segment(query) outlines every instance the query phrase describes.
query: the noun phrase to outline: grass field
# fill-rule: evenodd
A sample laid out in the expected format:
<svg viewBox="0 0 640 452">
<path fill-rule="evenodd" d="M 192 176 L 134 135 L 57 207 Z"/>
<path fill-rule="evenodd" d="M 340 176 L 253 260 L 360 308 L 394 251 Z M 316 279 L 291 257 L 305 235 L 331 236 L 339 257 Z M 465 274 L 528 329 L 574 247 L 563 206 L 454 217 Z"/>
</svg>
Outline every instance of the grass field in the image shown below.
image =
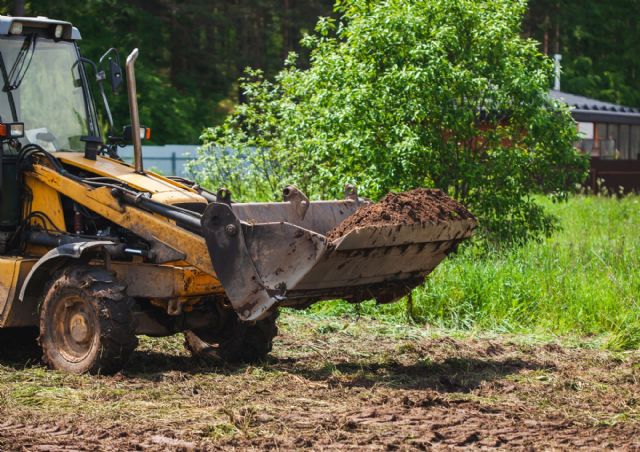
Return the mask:
<svg viewBox="0 0 640 452">
<path fill-rule="evenodd" d="M 560 220 L 560 230 L 541 243 L 532 243 L 509 250 L 486 251 L 470 245 L 440 265 L 428 279 L 426 285 L 414 292 L 412 316 L 415 321 L 446 328 L 469 330 L 479 329 L 501 332 L 518 332 L 565 335 L 601 335 L 603 345 L 615 349 L 636 348 L 640 341 L 640 307 L 637 300 L 640 295 L 640 197 L 632 196 L 621 198 L 575 196 L 565 203 L 556 204 L 540 199 Z M 406 303 L 380 306 L 370 302 L 358 307 L 340 302 L 330 302 L 313 307 L 314 313 L 332 315 L 353 314 L 370 315 L 380 319 L 408 321 Z"/>
</svg>

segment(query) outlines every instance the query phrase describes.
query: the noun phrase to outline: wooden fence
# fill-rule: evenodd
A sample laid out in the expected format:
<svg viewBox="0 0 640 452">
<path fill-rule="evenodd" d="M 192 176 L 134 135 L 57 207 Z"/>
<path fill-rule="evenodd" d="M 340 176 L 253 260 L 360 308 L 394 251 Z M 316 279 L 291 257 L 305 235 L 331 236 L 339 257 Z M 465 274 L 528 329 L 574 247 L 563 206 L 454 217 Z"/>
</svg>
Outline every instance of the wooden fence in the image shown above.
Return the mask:
<svg viewBox="0 0 640 452">
<path fill-rule="evenodd" d="M 633 192 L 640 193 L 640 160 L 614 160 L 595 158 L 591 158 L 590 172 L 588 184 L 593 192 L 597 192 L 599 188 L 606 187 L 609 191 L 617 192 L 622 189 L 626 193 Z"/>
</svg>

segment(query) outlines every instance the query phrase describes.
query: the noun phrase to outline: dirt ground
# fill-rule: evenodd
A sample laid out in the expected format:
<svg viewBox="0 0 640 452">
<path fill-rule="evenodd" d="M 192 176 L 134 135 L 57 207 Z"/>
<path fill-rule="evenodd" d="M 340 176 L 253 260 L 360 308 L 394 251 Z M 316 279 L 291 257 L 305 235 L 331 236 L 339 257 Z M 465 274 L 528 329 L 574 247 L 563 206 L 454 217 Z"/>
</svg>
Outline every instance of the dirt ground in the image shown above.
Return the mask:
<svg viewBox="0 0 640 452">
<path fill-rule="evenodd" d="M 539 449 L 627 449 L 640 447 L 640 352 L 611 353 L 597 348 L 592 340 L 545 339 L 517 336 L 453 336 L 429 328 L 387 324 L 367 319 L 319 319 L 304 315 L 284 314 L 280 320 L 281 333 L 271 359 L 263 365 L 232 367 L 213 362 L 193 362 L 184 352 L 180 338 L 144 340 L 124 373 L 111 377 L 75 376 L 49 371 L 37 363 L 4 362 L 0 368 L 0 450 L 131 450 L 334 449 L 419 450 L 467 448 Z"/>
</svg>

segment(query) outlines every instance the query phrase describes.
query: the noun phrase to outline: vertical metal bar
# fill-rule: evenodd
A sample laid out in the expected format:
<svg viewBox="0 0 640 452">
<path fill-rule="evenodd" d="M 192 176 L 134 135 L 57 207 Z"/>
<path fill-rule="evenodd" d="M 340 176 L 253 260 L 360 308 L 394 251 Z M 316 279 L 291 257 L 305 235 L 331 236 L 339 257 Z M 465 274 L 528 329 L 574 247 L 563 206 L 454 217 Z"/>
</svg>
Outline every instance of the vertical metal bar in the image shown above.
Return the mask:
<svg viewBox="0 0 640 452">
<path fill-rule="evenodd" d="M 1 203 L 3 199 L 4 177 L 4 142 L 1 142 L 0 145 L 0 201 Z"/>
<path fill-rule="evenodd" d="M 172 152 L 171 159 L 171 167 L 172 175 L 177 175 L 176 154 L 176 152 Z"/>
<path fill-rule="evenodd" d="M 561 65 L 562 55 L 558 54 L 554 54 L 554 71 L 555 75 L 554 80 L 554 90 L 559 91 L 560 91 L 561 87 Z"/>
<path fill-rule="evenodd" d="M 139 114 L 137 100 L 137 91 L 136 86 L 134 64 L 138 56 L 139 52 L 136 47 L 127 58 L 126 61 L 127 88 L 131 121 L 131 127 L 132 141 L 134 149 L 134 165 L 136 173 L 144 173 L 141 144 Z"/>
</svg>

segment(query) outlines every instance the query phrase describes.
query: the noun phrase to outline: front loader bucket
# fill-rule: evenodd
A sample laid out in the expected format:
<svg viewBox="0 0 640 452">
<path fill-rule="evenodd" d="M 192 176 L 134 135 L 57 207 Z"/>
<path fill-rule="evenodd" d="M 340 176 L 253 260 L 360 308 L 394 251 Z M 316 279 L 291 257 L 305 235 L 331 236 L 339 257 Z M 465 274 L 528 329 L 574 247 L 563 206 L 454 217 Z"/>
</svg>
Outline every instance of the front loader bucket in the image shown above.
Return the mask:
<svg viewBox="0 0 640 452">
<path fill-rule="evenodd" d="M 308 202 L 308 209 L 303 213 L 291 202 L 238 204 L 210 203 L 203 216 L 202 229 L 217 277 L 221 282 L 233 307 L 243 320 L 257 320 L 274 305 L 304 307 L 321 300 L 342 298 L 353 302 L 375 299 L 379 302 L 391 302 L 403 296 L 422 283 L 424 279 L 460 241 L 470 236 L 477 223 L 474 219 L 462 219 L 438 223 L 398 224 L 358 228 L 330 242 L 325 234 L 357 210 L 357 200 Z"/>
</svg>

